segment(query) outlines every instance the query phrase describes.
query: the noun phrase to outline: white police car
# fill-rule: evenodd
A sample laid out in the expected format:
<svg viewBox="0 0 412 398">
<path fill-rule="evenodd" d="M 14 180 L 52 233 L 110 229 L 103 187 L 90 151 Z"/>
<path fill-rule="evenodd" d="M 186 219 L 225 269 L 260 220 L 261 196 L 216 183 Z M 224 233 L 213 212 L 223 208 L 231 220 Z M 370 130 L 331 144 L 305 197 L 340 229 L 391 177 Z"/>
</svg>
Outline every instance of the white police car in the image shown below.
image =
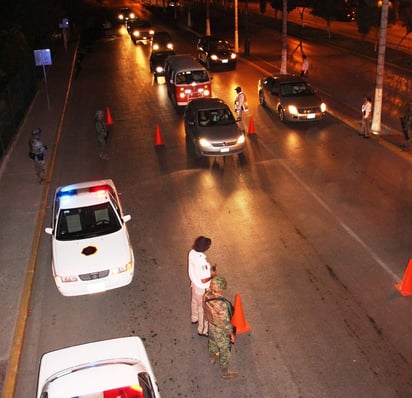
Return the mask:
<svg viewBox="0 0 412 398">
<path fill-rule="evenodd" d="M 65 348 L 43 354 L 41 359 L 38 380 L 37 398 L 95 398 L 99 397 L 112 398 L 160 398 L 158 384 L 154 374 L 144 346 L 140 338 L 136 336 L 99 341 Z"/>
<path fill-rule="evenodd" d="M 46 228 L 45 232 L 52 236 L 52 270 L 56 285 L 61 294 L 65 296 L 72 296 L 96 293 L 125 286 L 131 283 L 134 273 L 134 256 L 126 224 L 131 219 L 131 215 L 124 215 L 114 183 L 111 179 L 85 182 L 60 187 L 55 191 L 51 228 Z"/>
</svg>

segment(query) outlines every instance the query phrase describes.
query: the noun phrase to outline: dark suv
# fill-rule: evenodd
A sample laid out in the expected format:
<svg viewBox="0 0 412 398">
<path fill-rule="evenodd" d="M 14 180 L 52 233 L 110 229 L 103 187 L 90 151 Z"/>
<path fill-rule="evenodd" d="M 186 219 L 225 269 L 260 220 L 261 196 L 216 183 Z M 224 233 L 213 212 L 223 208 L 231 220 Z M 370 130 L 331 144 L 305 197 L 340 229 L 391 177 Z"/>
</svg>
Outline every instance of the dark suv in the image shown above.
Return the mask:
<svg viewBox="0 0 412 398">
<path fill-rule="evenodd" d="M 233 46 L 226 40 L 222 38 L 215 36 L 204 36 L 199 39 L 197 45 L 198 57 L 199 61 L 205 65 L 209 70 L 215 66 L 222 66 L 232 69 L 236 68 L 237 59 L 237 55 L 233 50 Z"/>
</svg>

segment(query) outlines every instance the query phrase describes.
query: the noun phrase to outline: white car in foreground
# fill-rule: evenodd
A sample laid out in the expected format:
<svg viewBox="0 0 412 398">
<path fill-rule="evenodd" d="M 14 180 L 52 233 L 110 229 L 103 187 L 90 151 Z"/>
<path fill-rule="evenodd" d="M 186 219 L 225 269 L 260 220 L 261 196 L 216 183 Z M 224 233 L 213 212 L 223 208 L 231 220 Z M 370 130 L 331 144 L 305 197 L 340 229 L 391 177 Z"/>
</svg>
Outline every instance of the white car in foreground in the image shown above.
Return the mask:
<svg viewBox="0 0 412 398">
<path fill-rule="evenodd" d="M 55 193 L 53 206 L 52 227 L 44 230 L 52 236 L 52 270 L 56 285 L 61 294 L 65 296 L 74 296 L 101 292 L 130 284 L 134 274 L 134 256 L 126 224 L 131 219 L 131 215 L 124 215 L 114 183 L 111 179 L 85 182 L 59 187 Z"/>
<path fill-rule="evenodd" d="M 37 398 L 160 398 L 157 381 L 155 377 L 143 343 L 139 337 L 133 336 L 95 342 L 64 348 L 44 354 L 41 359 L 38 380 Z"/>
</svg>

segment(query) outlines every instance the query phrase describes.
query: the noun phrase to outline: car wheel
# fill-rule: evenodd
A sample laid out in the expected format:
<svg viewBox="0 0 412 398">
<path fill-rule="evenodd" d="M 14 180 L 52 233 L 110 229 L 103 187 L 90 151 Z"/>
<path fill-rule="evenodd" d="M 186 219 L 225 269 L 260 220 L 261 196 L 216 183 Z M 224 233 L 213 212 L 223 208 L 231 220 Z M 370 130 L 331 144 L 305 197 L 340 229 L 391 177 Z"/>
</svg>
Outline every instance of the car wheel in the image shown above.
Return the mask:
<svg viewBox="0 0 412 398">
<path fill-rule="evenodd" d="M 279 107 L 278 110 L 278 115 L 279 119 L 283 122 L 285 118 L 285 116 L 284 111 L 282 107 Z"/>
<path fill-rule="evenodd" d="M 265 103 L 264 95 L 262 91 L 259 91 L 259 101 L 260 105 L 265 106 L 266 106 L 266 101 Z"/>
</svg>

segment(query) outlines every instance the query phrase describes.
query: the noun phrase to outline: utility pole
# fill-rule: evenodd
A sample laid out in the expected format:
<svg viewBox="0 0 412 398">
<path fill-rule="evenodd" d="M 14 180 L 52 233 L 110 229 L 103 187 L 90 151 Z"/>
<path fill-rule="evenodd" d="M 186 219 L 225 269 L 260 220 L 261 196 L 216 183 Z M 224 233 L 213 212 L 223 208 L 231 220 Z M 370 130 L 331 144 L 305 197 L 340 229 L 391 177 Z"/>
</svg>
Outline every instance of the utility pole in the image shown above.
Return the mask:
<svg viewBox="0 0 412 398">
<path fill-rule="evenodd" d="M 281 60 L 281 64 L 280 73 L 283 74 L 287 74 L 287 25 L 288 13 L 287 0 L 283 0 L 282 21 L 282 39 Z"/>
<path fill-rule="evenodd" d="M 378 51 L 377 68 L 377 72 L 374 103 L 372 123 L 371 130 L 375 133 L 379 133 L 381 130 L 381 120 L 382 106 L 383 90 L 384 70 L 386 43 L 388 16 L 389 0 L 382 0 L 381 16 L 381 20 L 379 38 Z"/>
</svg>

